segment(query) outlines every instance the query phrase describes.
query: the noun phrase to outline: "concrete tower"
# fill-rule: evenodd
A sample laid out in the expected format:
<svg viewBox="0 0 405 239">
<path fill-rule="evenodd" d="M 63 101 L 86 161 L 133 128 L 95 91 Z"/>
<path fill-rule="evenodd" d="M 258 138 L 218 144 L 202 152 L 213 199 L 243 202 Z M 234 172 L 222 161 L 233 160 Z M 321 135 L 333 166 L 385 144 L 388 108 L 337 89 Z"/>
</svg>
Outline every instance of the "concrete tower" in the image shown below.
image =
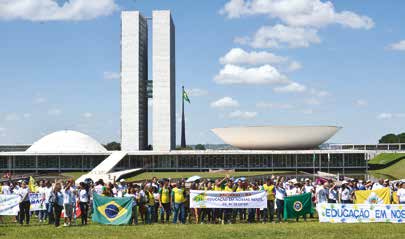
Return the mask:
<svg viewBox="0 0 405 239">
<path fill-rule="evenodd" d="M 175 105 L 175 27 L 172 20 L 170 11 L 166 10 L 160 11 L 153 11 L 152 18 L 152 29 L 153 33 L 152 38 L 153 66 L 153 129 L 152 133 L 153 137 L 153 150 L 160 151 L 167 151 L 175 149 L 176 132 Z"/>
<path fill-rule="evenodd" d="M 148 37 L 147 20 L 137 11 L 123 11 L 121 14 L 121 146 L 123 151 L 135 151 L 147 149 L 148 143 L 148 104 L 147 91 L 148 69 Z"/>
</svg>

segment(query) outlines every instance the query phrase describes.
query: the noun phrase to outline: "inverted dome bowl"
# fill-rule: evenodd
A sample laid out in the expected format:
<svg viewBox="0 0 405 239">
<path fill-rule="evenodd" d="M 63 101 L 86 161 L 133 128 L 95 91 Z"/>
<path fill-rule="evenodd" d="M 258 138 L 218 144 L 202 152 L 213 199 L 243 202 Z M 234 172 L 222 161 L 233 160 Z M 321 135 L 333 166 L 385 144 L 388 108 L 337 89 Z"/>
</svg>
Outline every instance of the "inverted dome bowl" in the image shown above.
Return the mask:
<svg viewBox="0 0 405 239">
<path fill-rule="evenodd" d="M 240 149 L 249 150 L 277 150 L 300 149 L 313 149 L 325 142 L 338 132 L 342 127 L 332 126 L 250 126 L 248 127 L 238 127 L 216 128 L 212 129 L 213 132 L 226 143 Z"/>
</svg>

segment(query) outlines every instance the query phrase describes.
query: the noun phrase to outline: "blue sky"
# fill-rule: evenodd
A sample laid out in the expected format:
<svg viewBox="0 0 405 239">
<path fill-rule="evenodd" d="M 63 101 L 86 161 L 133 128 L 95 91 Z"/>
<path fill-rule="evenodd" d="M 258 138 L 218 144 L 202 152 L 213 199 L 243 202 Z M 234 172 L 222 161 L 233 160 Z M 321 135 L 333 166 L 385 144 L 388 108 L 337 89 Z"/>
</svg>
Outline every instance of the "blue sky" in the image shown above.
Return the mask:
<svg viewBox="0 0 405 239">
<path fill-rule="evenodd" d="M 221 143 L 220 139 L 210 132 L 211 128 L 235 125 L 336 125 L 344 127 L 330 142 L 345 143 L 374 143 L 385 133 L 405 132 L 405 93 L 405 30 L 401 24 L 404 20 L 405 1 L 370 1 L 268 0 L 217 0 L 213 1 L 165 0 L 75 0 L 67 1 L 39 0 L 23 5 L 31 1 L 5 0 L 0 3 L 0 144 L 32 143 L 43 135 L 62 129 L 72 129 L 86 133 L 102 142 L 119 141 L 120 115 L 119 75 L 120 55 L 120 10 L 138 10 L 148 17 L 153 9 L 171 9 L 176 28 L 176 59 L 177 109 L 180 116 L 181 85 L 188 89 L 192 105 L 186 105 L 188 143 Z M 177 134 L 179 143 L 180 129 L 178 121 Z"/>
</svg>

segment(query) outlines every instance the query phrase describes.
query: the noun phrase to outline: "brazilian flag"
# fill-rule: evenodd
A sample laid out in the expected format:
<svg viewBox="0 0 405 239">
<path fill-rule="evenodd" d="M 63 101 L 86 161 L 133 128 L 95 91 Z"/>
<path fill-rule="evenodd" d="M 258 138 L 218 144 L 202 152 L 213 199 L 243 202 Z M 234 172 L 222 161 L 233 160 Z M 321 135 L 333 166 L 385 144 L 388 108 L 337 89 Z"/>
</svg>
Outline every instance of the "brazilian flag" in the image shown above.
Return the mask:
<svg viewBox="0 0 405 239">
<path fill-rule="evenodd" d="M 93 204 L 94 212 L 92 216 L 92 221 L 102 224 L 118 225 L 123 224 L 128 224 L 131 218 L 132 213 L 132 209 L 133 197 L 121 197 L 123 198 L 107 197 L 101 196 L 95 193 L 93 197 Z"/>
<path fill-rule="evenodd" d="M 183 99 L 189 103 L 191 103 L 187 93 L 183 88 Z"/>
<path fill-rule="evenodd" d="M 305 193 L 303 194 L 297 195 L 286 197 L 285 196 L 284 203 L 284 219 L 291 218 L 296 218 L 305 214 L 313 213 L 312 199 L 312 194 L 310 193 Z"/>
</svg>

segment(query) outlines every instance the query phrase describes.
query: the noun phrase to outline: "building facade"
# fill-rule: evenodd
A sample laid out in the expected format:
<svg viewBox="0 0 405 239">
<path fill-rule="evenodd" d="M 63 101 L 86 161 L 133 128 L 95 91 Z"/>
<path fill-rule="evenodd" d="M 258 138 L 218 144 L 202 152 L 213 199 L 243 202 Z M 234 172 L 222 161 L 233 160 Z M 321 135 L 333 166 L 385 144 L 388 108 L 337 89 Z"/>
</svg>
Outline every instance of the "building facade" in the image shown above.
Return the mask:
<svg viewBox="0 0 405 239">
<path fill-rule="evenodd" d="M 161 11 L 153 11 L 152 16 L 152 23 L 153 39 L 152 43 L 153 65 L 153 127 L 152 131 L 153 141 L 153 151 L 169 151 L 175 149 L 176 132 L 175 105 L 175 29 L 170 11 L 163 10 Z"/>
<path fill-rule="evenodd" d="M 121 144 L 122 150 L 127 151 L 143 150 L 148 148 L 148 103 L 147 92 L 148 70 L 148 31 L 147 20 L 137 11 L 123 11 L 121 14 Z"/>
</svg>

